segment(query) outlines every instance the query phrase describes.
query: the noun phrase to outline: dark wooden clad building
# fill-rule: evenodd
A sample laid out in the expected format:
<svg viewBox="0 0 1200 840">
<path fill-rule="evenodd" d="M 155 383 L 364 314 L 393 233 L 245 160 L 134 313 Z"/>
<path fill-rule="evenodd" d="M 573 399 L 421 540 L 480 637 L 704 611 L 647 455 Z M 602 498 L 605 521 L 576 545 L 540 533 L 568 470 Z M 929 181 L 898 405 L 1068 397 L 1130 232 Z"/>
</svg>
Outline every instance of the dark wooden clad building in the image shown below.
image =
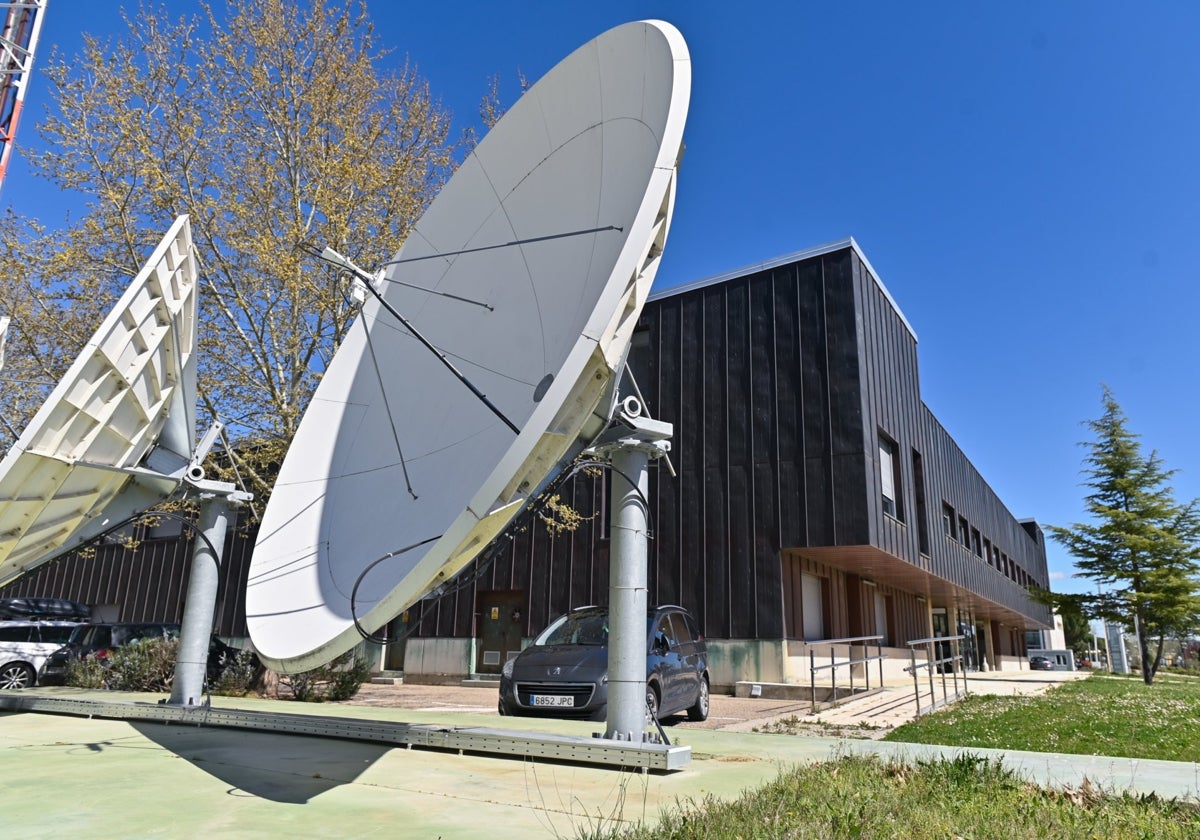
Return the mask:
<svg viewBox="0 0 1200 840">
<path fill-rule="evenodd" d="M 696 614 L 713 652 L 715 686 L 742 680 L 807 681 L 807 642 L 881 634 L 892 649 L 935 634 L 968 636 L 968 655 L 977 668 L 1024 667 L 1024 629 L 1051 625 L 1050 611 L 1029 599 L 1027 585 L 1049 587 L 1043 537 L 1035 522 L 1017 522 L 920 398 L 916 335 L 852 239 L 653 295 L 642 314 L 629 362 L 652 416 L 674 424 L 673 477 L 661 463 L 651 470 L 650 602 L 682 604 Z M 536 526 L 483 571 L 475 585 L 414 608 L 391 627 L 398 634 L 410 620 L 419 626 L 404 648 L 385 659 L 409 673 L 447 674 L 498 671 L 504 659 L 557 615 L 576 606 L 608 602 L 607 482 L 603 476 L 581 476 L 565 487 L 563 500 L 590 518 L 575 532 L 556 534 Z M 223 633 L 235 635 L 243 629 L 236 584 L 245 582 L 245 541 L 231 537 L 230 589 L 225 589 Z M 127 581 L 121 597 L 138 602 L 156 571 L 131 563 L 94 573 L 107 581 Z M 89 601 L 87 588 L 49 586 L 48 570 L 5 588 L 1 595 L 55 595 Z M 165 618 L 178 612 L 176 584 L 156 583 Z M 182 579 L 185 563 L 163 558 L 156 567 Z M 124 610 L 122 618 L 150 618 L 146 612 Z"/>
<path fill-rule="evenodd" d="M 44 564 L 0 589 L 0 597 L 66 597 L 92 607 L 94 620 L 129 622 L 156 621 L 181 622 L 194 544 L 178 520 L 161 518 L 146 520 L 127 526 L 106 540 Z M 237 640 L 246 636 L 245 588 L 255 537 L 254 528 L 240 525 L 229 529 L 223 551 L 223 564 L 214 623 L 217 634 Z"/>
<path fill-rule="evenodd" d="M 751 680 L 795 676 L 787 660 L 803 655 L 805 641 L 880 634 L 892 648 L 937 633 L 967 635 L 969 655 L 979 667 L 1021 667 L 1025 628 L 1049 625 L 1050 611 L 1029 599 L 1027 585 L 1049 586 L 1043 540 L 1036 523 L 1015 520 L 921 399 L 915 334 L 852 239 L 651 296 L 640 322 L 629 361 L 652 415 L 674 425 L 673 478 L 661 464 L 651 473 L 650 601 L 682 604 L 694 612 L 732 677 Z M 603 481 L 585 478 L 569 488 L 568 502 L 597 516 L 576 533 L 554 537 L 540 527 L 486 571 L 482 583 L 426 610 L 420 631 L 426 636 L 479 638 L 475 669 L 499 668 L 483 659 L 489 647 L 507 649 L 571 607 L 607 601 L 608 550 Z M 507 625 L 508 642 L 487 641 L 493 614 Z"/>
</svg>

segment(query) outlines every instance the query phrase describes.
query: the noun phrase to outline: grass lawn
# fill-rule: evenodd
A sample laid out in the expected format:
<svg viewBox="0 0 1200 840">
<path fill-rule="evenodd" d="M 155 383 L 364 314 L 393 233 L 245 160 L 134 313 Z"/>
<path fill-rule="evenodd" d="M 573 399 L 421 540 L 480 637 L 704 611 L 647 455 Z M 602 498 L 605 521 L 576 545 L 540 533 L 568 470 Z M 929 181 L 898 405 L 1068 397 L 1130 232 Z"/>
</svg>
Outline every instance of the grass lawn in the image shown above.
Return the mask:
<svg viewBox="0 0 1200 840">
<path fill-rule="evenodd" d="M 1061 838 L 1160 838 L 1167 840 L 1200 837 L 1200 804 L 1102 792 L 1086 783 L 1081 789 L 1046 790 L 1026 781 L 1000 763 L 972 755 L 926 761 L 885 760 L 876 756 L 848 755 L 837 760 L 787 769 L 772 783 L 727 803 L 712 799 L 684 802 L 661 815 L 652 827 L 585 826 L 577 836 L 589 840 L 763 840 L 779 838 Z M 1162 675 L 1149 688 L 1138 679 L 1098 675 L 1059 686 L 1040 696 L 974 696 L 891 732 L 886 739 L 892 741 L 1148 758 L 1200 762 L 1200 678 Z"/>
<path fill-rule="evenodd" d="M 894 729 L 884 740 L 949 745 L 1200 762 L 1200 678 L 1159 674 L 1153 686 L 1146 686 L 1140 679 L 1098 675 L 1058 686 L 1039 696 L 970 696 L 950 707 Z"/>
<path fill-rule="evenodd" d="M 1200 806 L 1148 797 L 1106 796 L 1091 787 L 1064 791 L 1048 791 L 1026 782 L 997 763 L 975 756 L 906 763 L 883 760 L 875 756 L 849 755 L 837 760 L 787 770 L 774 782 L 731 802 L 706 801 L 683 803 L 663 815 L 653 828 L 587 827 L 576 836 L 593 840 L 616 837 L 625 840 L 736 840 L 792 838 L 962 838 L 1008 840 L 1023 838 L 1154 838 L 1169 840 L 1200 837 Z"/>
</svg>

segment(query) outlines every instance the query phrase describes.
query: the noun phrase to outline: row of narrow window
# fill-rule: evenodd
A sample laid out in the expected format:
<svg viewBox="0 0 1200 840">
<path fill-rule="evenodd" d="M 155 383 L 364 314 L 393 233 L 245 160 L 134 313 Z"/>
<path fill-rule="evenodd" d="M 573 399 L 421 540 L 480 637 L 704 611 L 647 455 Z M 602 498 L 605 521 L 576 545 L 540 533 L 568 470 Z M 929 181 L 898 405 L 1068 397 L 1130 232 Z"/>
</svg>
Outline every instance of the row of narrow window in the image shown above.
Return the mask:
<svg viewBox="0 0 1200 840">
<path fill-rule="evenodd" d="M 969 523 L 965 516 L 958 515 L 948 503 L 943 502 L 943 523 L 945 535 L 953 541 L 957 542 L 1019 585 L 1027 586 L 1034 581 L 1027 572 Z M 880 430 L 879 437 L 879 458 L 882 507 L 885 514 L 901 522 L 906 521 L 898 479 L 898 444 Z M 914 448 L 911 453 L 915 493 L 916 513 L 920 553 L 929 555 L 929 543 L 925 505 L 923 461 L 920 453 Z"/>
<path fill-rule="evenodd" d="M 978 529 L 971 526 L 965 516 L 956 513 L 953 507 L 943 501 L 943 529 L 947 538 L 960 544 L 1010 579 L 1022 586 L 1028 586 L 1034 582 L 1032 577 L 1017 563 L 986 537 L 982 537 Z"/>
</svg>

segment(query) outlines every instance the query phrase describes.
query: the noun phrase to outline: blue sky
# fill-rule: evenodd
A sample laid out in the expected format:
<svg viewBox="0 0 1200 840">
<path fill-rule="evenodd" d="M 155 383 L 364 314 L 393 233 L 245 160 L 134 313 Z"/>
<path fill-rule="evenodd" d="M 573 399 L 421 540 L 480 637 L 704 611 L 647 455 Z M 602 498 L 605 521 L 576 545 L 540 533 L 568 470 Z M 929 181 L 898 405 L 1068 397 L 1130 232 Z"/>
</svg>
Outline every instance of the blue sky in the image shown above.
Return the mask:
<svg viewBox="0 0 1200 840">
<path fill-rule="evenodd" d="M 368 0 L 379 41 L 413 62 L 462 127 L 474 121 L 490 75 L 500 73 L 506 102 L 516 97 L 518 71 L 533 82 L 573 49 L 613 25 L 645 17 L 669 20 L 685 34 L 693 60 L 693 88 L 676 214 L 656 288 L 664 288 L 851 235 L 857 239 L 918 335 L 922 396 L 1016 517 L 1066 525 L 1083 517 L 1079 483 L 1085 420 L 1099 414 L 1101 382 L 1111 386 L 1145 445 L 1181 471 L 1174 483 L 1180 499 L 1200 496 L 1196 316 L 1200 307 L 1200 5 L 1189 3 L 792 2 L 739 4 L 711 2 L 405 2 Z M 49 89 L 35 74 L 1 202 L 54 224 L 62 199 L 28 175 L 19 152 L 38 143 L 34 125 Z M 38 58 L 78 50 L 82 31 L 103 36 L 123 29 L 114 2 L 49 0 Z M 1065 553 L 1051 542 L 1047 549 L 1054 587 L 1063 591 L 1087 590 Z M 196 5 L 175 0 L 165 6 L 182 14 Z"/>
</svg>

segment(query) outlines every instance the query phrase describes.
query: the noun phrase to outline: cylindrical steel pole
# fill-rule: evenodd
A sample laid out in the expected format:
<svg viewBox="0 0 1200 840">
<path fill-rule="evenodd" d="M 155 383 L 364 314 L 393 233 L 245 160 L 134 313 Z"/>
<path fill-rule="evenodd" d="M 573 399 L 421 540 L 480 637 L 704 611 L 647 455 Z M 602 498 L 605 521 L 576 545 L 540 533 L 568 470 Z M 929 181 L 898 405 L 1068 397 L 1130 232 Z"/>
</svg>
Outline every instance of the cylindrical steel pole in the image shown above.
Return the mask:
<svg viewBox="0 0 1200 840">
<path fill-rule="evenodd" d="M 220 577 L 221 557 L 228 527 L 229 501 L 222 495 L 202 496 L 198 528 L 208 540 L 197 538 L 193 550 L 192 563 L 181 626 L 177 664 L 169 704 L 179 706 L 196 706 L 203 696 L 210 639 Z M 209 546 L 210 542 L 218 552 L 215 556 Z"/>
<path fill-rule="evenodd" d="M 640 444 L 613 447 L 611 456 L 614 469 L 612 475 L 610 542 L 610 622 L 606 738 L 642 742 L 647 722 L 647 597 L 648 513 L 644 500 L 648 493 L 648 453 Z M 636 483 L 636 490 L 627 477 Z"/>
</svg>

